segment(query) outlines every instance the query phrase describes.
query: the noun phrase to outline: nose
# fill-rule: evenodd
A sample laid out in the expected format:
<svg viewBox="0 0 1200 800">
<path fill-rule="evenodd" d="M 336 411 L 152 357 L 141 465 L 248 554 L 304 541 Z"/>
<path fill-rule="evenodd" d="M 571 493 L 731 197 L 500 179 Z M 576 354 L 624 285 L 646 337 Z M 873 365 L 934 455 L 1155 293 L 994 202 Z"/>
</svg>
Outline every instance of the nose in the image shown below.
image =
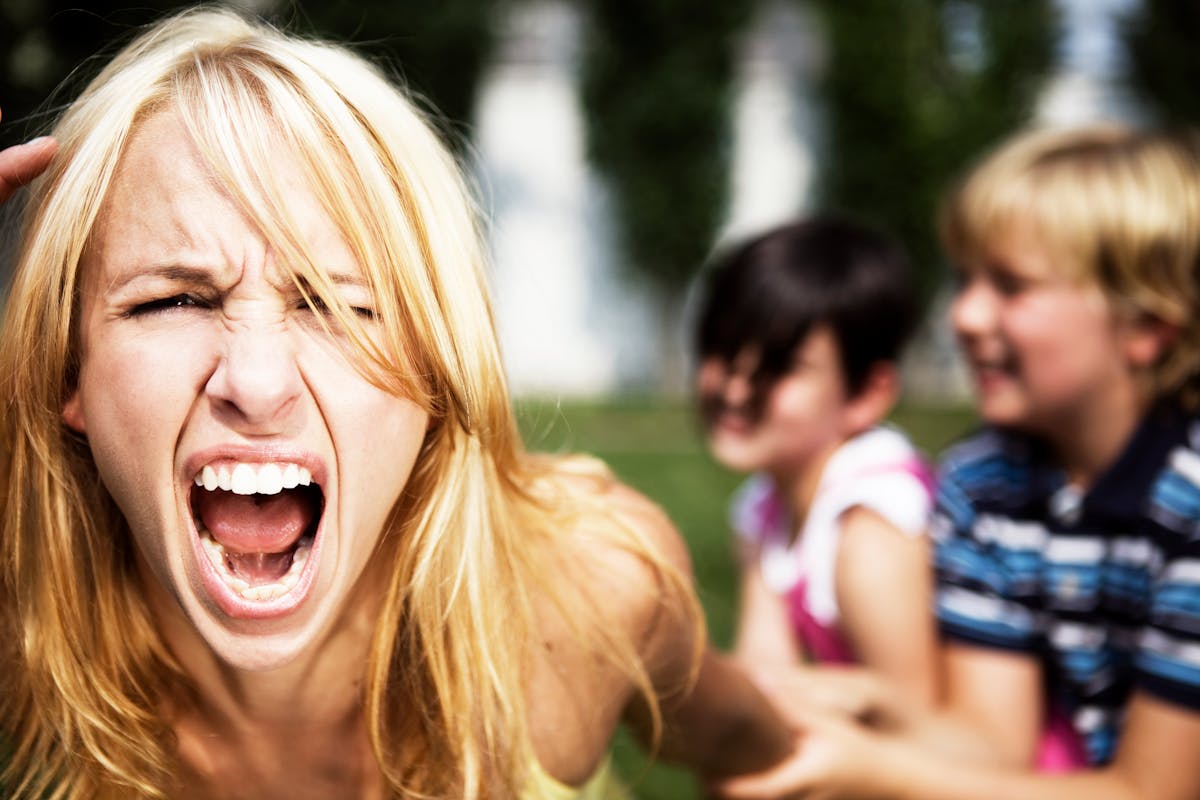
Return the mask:
<svg viewBox="0 0 1200 800">
<path fill-rule="evenodd" d="M 753 394 L 751 383 L 748 373 L 742 369 L 729 372 L 722 388 L 722 396 L 725 403 L 729 408 L 741 408 L 749 403 Z"/>
<path fill-rule="evenodd" d="M 978 275 L 966 278 L 953 300 L 950 309 L 951 324 L 956 334 L 963 339 L 980 336 L 988 332 L 995 324 L 997 309 L 997 299 L 995 290 L 988 281 Z"/>
<path fill-rule="evenodd" d="M 223 354 L 207 382 L 205 390 L 215 409 L 234 428 L 250 434 L 269 434 L 281 432 L 295 406 L 303 386 L 294 347 L 286 330 L 270 325 L 245 324 L 229 328 L 226 333 Z"/>
<path fill-rule="evenodd" d="M 751 399 L 752 389 L 747 370 L 736 364 L 731 365 L 720 359 L 710 356 L 702 362 L 698 375 L 698 387 L 700 394 L 719 400 L 726 408 L 739 408 Z"/>
</svg>

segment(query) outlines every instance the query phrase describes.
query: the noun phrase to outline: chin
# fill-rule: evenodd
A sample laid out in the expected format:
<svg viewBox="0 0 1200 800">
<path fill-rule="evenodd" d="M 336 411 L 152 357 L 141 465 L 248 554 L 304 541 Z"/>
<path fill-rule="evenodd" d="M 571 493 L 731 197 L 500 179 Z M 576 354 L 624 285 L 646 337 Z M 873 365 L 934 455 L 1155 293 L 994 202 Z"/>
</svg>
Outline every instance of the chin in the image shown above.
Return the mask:
<svg viewBox="0 0 1200 800">
<path fill-rule="evenodd" d="M 282 668 L 293 662 L 307 649 L 305 637 L 256 636 L 247 642 L 243 636 L 229 643 L 224 653 L 216 653 L 224 663 L 237 670 L 245 672 L 267 672 Z"/>
<path fill-rule="evenodd" d="M 991 410 L 982 408 L 978 411 L 980 419 L 987 424 L 999 428 L 1003 428 L 1030 433 L 1039 433 L 1039 427 L 1027 414 L 1013 411 L 1008 409 L 1001 409 Z"/>
<path fill-rule="evenodd" d="M 231 621 L 193 597 L 192 602 L 199 606 L 195 613 L 189 613 L 194 631 L 216 658 L 227 666 L 240 671 L 253 672 L 268 671 L 284 667 L 314 648 L 321 638 L 326 625 L 320 614 L 304 619 L 295 617 L 258 622 Z"/>
<path fill-rule="evenodd" d="M 214 596 L 212 576 L 203 575 L 207 561 L 203 555 L 185 551 L 178 562 L 181 567 L 155 581 L 160 588 L 150 590 L 149 601 L 157 607 L 159 624 L 176 654 L 186 666 L 189 653 L 208 653 L 223 665 L 239 671 L 262 672 L 282 668 L 318 648 L 333 627 L 343 600 L 328 578 L 315 580 L 304 589 L 304 601 L 284 613 L 266 613 L 262 603 L 252 614 L 238 608 L 238 613 L 228 613 L 229 597 Z M 326 572 L 336 572 L 335 565 L 326 565 Z"/>
<path fill-rule="evenodd" d="M 721 441 L 714 439 L 709 442 L 710 452 L 714 460 L 727 469 L 737 472 L 753 472 L 761 467 L 762 459 L 751 449 L 737 442 Z"/>
</svg>

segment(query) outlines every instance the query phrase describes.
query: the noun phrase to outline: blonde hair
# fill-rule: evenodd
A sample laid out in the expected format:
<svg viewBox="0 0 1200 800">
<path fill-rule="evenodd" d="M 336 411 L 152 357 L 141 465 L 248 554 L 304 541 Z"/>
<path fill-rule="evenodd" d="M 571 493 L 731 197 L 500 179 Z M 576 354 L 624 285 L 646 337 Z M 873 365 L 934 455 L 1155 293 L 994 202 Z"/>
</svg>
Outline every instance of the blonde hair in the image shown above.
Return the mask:
<svg viewBox="0 0 1200 800">
<path fill-rule="evenodd" d="M 949 258 L 967 270 L 983 263 L 1016 223 L 1031 225 L 1063 278 L 1099 286 L 1115 311 L 1128 319 L 1153 318 L 1177 327 L 1179 334 L 1151 371 L 1151 392 L 1161 396 L 1174 396 L 1193 408 L 1200 403 L 1200 154 L 1195 137 L 1106 125 L 1079 128 L 1034 130 L 1015 137 L 984 158 L 949 196 L 940 216 L 940 234 Z"/>
<path fill-rule="evenodd" d="M 532 594 L 547 591 L 588 645 L 624 669 L 657 712 L 649 677 L 629 636 L 597 624 L 599 602 L 583 586 L 570 596 L 550 590 L 551 538 L 569 533 L 616 538 L 656 569 L 668 602 L 700 625 L 688 583 L 628 526 L 619 524 L 574 474 L 611 479 L 596 463 L 527 455 L 516 430 L 488 302 L 478 218 L 458 165 L 412 102 L 364 59 L 333 45 L 294 38 L 228 11 L 185 11 L 148 30 L 119 53 L 64 114 L 54 131 L 61 149 L 50 171 L 35 185 L 26 209 L 16 273 L 0 338 L 0 395 L 7 403 L 0 430 L 0 725 L 12 755 L 0 785 L 19 797 L 165 797 L 175 765 L 164 702 L 187 692 L 187 676 L 160 641 L 132 571 L 132 543 L 126 524 L 101 483 L 85 443 L 64 428 L 60 412 L 78 371 L 77 313 L 81 259 L 127 141 L 143 119 L 165 109 L 179 114 L 213 173 L 271 243 L 310 303 L 324 303 L 346 332 L 364 374 L 379 385 L 416 400 L 434 419 L 407 489 L 394 509 L 381 546 L 394 565 L 384 608 L 373 639 L 362 700 L 372 745 L 392 792 L 468 798 L 515 795 L 533 758 L 522 693 L 522 650 L 533 631 Z M 295 156 L 315 196 L 353 249 L 375 296 L 383 338 L 369 337 L 308 250 L 270 165 L 279 148 Z"/>
</svg>

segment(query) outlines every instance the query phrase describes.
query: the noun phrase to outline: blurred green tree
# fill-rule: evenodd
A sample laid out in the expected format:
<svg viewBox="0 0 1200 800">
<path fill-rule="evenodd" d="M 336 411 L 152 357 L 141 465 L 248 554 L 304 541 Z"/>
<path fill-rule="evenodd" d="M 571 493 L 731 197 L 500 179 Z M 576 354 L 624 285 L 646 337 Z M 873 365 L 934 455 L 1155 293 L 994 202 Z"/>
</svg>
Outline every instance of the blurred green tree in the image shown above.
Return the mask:
<svg viewBox="0 0 1200 800">
<path fill-rule="evenodd" d="M 170 10 L 191 5 L 177 0 L 140 0 L 134 8 L 125 0 L 95 0 L 82 7 L 77 3 L 58 0 L 35 2 L 28 0 L 0 0 L 0 107 L 4 114 L 4 124 L 0 126 L 0 146 L 16 143 L 48 129 L 58 106 L 69 102 L 104 62 L 96 54 L 113 50 L 113 44 L 126 41 L 135 29 L 158 18 Z"/>
<path fill-rule="evenodd" d="M 928 298 L 946 278 L 934 233 L 935 210 L 949 182 L 973 158 L 1030 118 L 1036 97 L 1053 62 L 1059 21 L 1052 0 L 856 0 L 815 0 L 827 28 L 829 58 L 821 89 L 828 118 L 818 202 L 824 207 L 840 209 L 881 226 L 903 241 L 913 257 L 923 297 Z"/>
<path fill-rule="evenodd" d="M 314 32 L 337 40 L 350 42 L 404 80 L 453 129 L 455 145 L 462 146 L 462 126 L 469 120 L 480 75 L 491 54 L 496 9 L 503 0 L 362 0 L 301 3 L 295 1 L 244 3 L 262 9 L 262 15 L 295 30 Z M 6 123 L 0 127 L 0 143 L 12 144 L 47 128 L 56 106 L 69 101 L 105 60 L 94 55 L 112 51 L 133 35 L 136 29 L 161 17 L 166 12 L 195 4 L 178 0 L 141 0 L 134 6 L 126 0 L 92 0 L 83 8 L 66 0 L 0 0 L 0 103 Z M 45 100 L 61 85 L 62 89 L 48 105 Z"/>
<path fill-rule="evenodd" d="M 1128 54 L 1128 74 L 1130 83 L 1140 99 L 1161 123 L 1169 125 L 1200 125 L 1200 93 L 1196 88 L 1200 83 L 1200 60 L 1196 49 L 1200 36 L 1200 4 L 1181 0 L 1144 0 L 1122 19 L 1122 32 Z"/>
<path fill-rule="evenodd" d="M 470 123 L 482 73 L 493 53 L 497 25 L 504 0 L 332 0 L 308 3 L 296 11 L 295 27 L 308 29 L 337 41 L 355 42 L 357 50 L 384 64 L 394 76 L 400 78 L 444 125 L 453 145 L 461 151 L 468 137 L 465 125 Z"/>
<path fill-rule="evenodd" d="M 750 0 L 578 0 L 584 14 L 581 78 L 589 157 L 612 193 L 619 253 L 630 273 L 643 279 L 658 298 L 664 347 L 676 337 L 682 289 L 709 253 L 727 204 L 730 151 L 730 117 L 735 49 L 754 5 Z M 681 374 L 663 376 L 666 387 L 680 389 Z"/>
</svg>

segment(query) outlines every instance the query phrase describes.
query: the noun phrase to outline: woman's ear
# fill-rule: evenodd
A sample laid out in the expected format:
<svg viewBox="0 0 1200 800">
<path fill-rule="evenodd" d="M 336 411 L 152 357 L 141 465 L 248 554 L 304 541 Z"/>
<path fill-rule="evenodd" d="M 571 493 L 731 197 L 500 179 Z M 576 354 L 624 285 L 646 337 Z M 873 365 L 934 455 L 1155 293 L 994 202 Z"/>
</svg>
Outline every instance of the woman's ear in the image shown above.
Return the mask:
<svg viewBox="0 0 1200 800">
<path fill-rule="evenodd" d="M 890 412 L 899 398 L 901 383 L 898 365 L 891 361 L 877 361 L 870 366 L 862 385 L 857 393 L 849 397 L 845 408 L 844 419 L 849 435 L 856 435 L 869 429 L 882 422 Z"/>
<path fill-rule="evenodd" d="M 86 434 L 86 428 L 85 417 L 78 388 L 72 390 L 64 402 L 62 410 L 62 418 L 68 427 L 81 435 Z"/>
</svg>

